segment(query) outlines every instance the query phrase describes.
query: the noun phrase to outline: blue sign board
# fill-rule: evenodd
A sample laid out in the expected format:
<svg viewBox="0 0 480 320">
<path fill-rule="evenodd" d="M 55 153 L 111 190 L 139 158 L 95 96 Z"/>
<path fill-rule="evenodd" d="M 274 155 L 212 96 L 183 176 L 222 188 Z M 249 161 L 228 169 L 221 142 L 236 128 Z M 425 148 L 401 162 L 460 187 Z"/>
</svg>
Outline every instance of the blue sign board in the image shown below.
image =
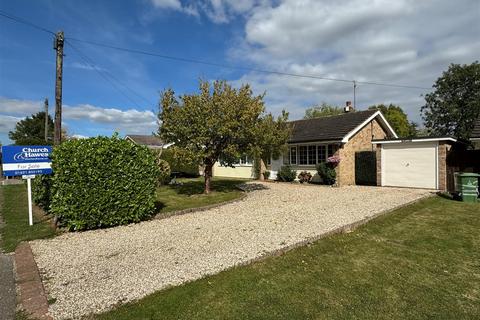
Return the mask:
<svg viewBox="0 0 480 320">
<path fill-rule="evenodd" d="M 18 146 L 14 145 L 12 146 L 2 146 L 2 167 L 4 176 L 36 175 L 39 174 L 50 174 L 52 173 L 50 156 L 52 151 L 52 146 Z"/>
</svg>

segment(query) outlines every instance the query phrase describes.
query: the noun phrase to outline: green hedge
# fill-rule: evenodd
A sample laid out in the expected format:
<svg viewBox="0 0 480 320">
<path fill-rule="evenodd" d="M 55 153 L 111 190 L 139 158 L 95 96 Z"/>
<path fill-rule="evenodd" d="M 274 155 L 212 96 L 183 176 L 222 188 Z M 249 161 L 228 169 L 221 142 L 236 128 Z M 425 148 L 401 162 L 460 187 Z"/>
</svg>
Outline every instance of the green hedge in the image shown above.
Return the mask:
<svg viewBox="0 0 480 320">
<path fill-rule="evenodd" d="M 149 217 L 154 213 L 155 205 L 157 180 L 159 175 L 154 154 L 145 147 L 134 144 L 116 137 L 100 137 L 67 141 L 55 148 L 52 154 L 52 166 L 54 173 L 52 192 L 51 212 L 56 215 L 61 225 L 65 226 L 71 230 L 84 230 L 122 225 L 143 220 Z"/>
<path fill-rule="evenodd" d="M 34 203 L 35 203 L 43 209 L 48 213 L 50 210 L 51 198 L 52 192 L 51 194 L 51 189 L 53 181 L 52 175 L 37 175 L 32 181 L 32 199 Z"/>
<path fill-rule="evenodd" d="M 170 170 L 173 175 L 185 177 L 199 177 L 199 166 L 197 165 L 187 164 L 182 162 L 175 158 L 174 154 L 173 154 L 172 150 L 167 149 L 163 149 L 160 158 L 168 162 L 170 166 Z"/>
</svg>

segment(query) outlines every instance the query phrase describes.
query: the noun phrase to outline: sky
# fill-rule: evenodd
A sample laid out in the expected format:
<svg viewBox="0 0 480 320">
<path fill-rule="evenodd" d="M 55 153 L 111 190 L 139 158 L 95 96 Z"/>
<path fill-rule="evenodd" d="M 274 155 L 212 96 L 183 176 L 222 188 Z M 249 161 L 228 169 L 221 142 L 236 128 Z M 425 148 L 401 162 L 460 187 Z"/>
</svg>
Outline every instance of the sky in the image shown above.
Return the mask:
<svg viewBox="0 0 480 320">
<path fill-rule="evenodd" d="M 20 18 L 54 32 L 64 30 L 66 39 L 63 80 L 63 125 L 71 136 L 84 137 L 114 134 L 150 134 L 158 129 L 156 118 L 161 90 L 172 88 L 178 95 L 196 93 L 200 79 L 210 80 L 225 79 L 237 88 L 246 83 L 251 85 L 255 94 L 265 93 L 266 110 L 278 115 L 282 109 L 289 111 L 291 120 L 302 118 L 306 108 L 323 102 L 343 106 L 347 100 L 353 100 L 353 83 L 261 73 L 259 69 L 321 77 L 405 85 L 426 88 L 418 89 L 358 84 L 356 94 L 356 108 L 362 110 L 373 104 L 392 103 L 402 106 L 412 121 L 422 124 L 420 109 L 424 102 L 423 95 L 431 91 L 434 82 L 451 63 L 468 64 L 480 59 L 480 0 L 339 0 L 335 1 L 309 0 L 164 0 L 109 1 L 1 0 L 0 11 Z M 14 128 L 16 122 L 43 109 L 43 99 L 48 98 L 52 117 L 54 109 L 55 61 L 52 34 L 0 17 L 0 142 L 9 145 L 8 132 Z M 186 59 L 198 60 L 235 67 L 225 68 L 166 59 L 96 46 L 77 40 L 83 40 Z"/>
</svg>

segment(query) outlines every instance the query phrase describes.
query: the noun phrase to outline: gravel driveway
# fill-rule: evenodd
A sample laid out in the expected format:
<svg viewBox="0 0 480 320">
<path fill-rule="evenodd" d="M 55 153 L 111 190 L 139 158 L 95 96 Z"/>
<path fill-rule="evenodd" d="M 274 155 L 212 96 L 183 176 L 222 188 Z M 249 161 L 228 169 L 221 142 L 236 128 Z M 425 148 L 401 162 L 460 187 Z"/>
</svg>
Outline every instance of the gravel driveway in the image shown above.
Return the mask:
<svg viewBox="0 0 480 320">
<path fill-rule="evenodd" d="M 57 319 L 76 318 L 91 313 L 96 313 L 110 309 L 116 304 L 138 299 L 163 288 L 217 273 L 238 264 L 244 263 L 268 253 L 320 235 L 333 229 L 426 196 L 429 192 L 424 190 L 351 186 L 338 188 L 266 183 L 268 189 L 251 192 L 244 200 L 205 211 L 108 229 L 77 233 L 70 233 L 48 240 L 38 240 L 30 243 L 50 298 L 56 299 L 49 309 L 52 316 Z"/>
</svg>

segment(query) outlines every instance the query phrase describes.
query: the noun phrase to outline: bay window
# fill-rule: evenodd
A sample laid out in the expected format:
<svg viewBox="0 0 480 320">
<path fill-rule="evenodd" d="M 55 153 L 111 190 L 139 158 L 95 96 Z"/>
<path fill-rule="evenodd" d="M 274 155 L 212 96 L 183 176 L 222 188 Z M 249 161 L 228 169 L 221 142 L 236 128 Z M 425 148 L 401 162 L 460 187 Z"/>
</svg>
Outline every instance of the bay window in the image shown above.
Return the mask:
<svg viewBox="0 0 480 320">
<path fill-rule="evenodd" d="M 304 145 L 302 145 L 298 147 L 299 155 L 299 165 L 307 165 L 308 163 L 308 146 Z"/>
</svg>

